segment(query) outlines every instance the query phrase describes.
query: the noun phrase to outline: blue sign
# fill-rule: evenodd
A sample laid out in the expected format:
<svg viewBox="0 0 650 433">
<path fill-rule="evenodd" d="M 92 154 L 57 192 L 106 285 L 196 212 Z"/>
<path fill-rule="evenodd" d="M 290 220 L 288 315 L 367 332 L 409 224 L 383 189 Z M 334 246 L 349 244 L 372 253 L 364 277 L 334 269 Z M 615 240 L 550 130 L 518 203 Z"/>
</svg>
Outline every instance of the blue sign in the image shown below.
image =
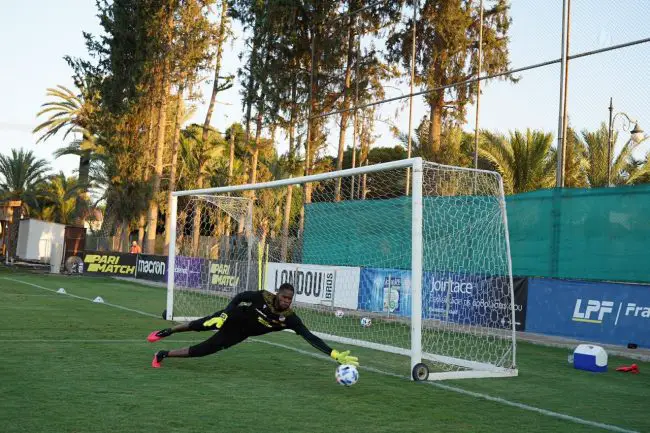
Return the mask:
<svg viewBox="0 0 650 433">
<path fill-rule="evenodd" d="M 423 317 L 457 323 L 474 324 L 476 321 L 477 295 L 481 290 L 479 278 L 466 275 L 461 275 L 450 273 L 428 273 L 424 273 L 422 294 L 423 300 Z M 484 304 L 481 308 L 485 308 Z"/>
<path fill-rule="evenodd" d="M 512 309 L 510 291 L 510 281 L 508 277 L 464 274 L 445 272 L 425 272 L 423 279 L 423 317 L 448 322 L 508 329 L 512 327 Z M 523 331 L 525 320 L 525 311 L 526 281 L 521 279 L 515 279 L 515 306 L 515 328 Z"/>
<path fill-rule="evenodd" d="M 382 312 L 390 315 L 409 316 L 411 308 L 411 282 L 410 271 L 391 269 L 384 269 L 362 268 L 360 275 L 360 285 L 358 299 L 359 309 L 374 312 Z"/>
<path fill-rule="evenodd" d="M 437 273 L 425 272 L 423 276 L 422 299 L 422 318 L 471 325 L 487 326 L 495 328 L 512 328 L 509 288 L 509 279 L 505 277 L 480 276 L 450 273 Z M 389 315 L 410 316 L 411 302 L 411 272 L 402 270 L 362 268 L 358 303 L 359 309 L 374 312 L 385 313 Z M 515 325 L 517 330 L 524 330 L 527 286 L 525 279 L 515 279 Z"/>
<path fill-rule="evenodd" d="M 595 342 L 618 344 L 634 343 L 643 347 L 650 347 L 650 286 L 641 285 L 531 278 L 529 284 L 527 323 L 527 331 L 568 337 Z"/>
</svg>

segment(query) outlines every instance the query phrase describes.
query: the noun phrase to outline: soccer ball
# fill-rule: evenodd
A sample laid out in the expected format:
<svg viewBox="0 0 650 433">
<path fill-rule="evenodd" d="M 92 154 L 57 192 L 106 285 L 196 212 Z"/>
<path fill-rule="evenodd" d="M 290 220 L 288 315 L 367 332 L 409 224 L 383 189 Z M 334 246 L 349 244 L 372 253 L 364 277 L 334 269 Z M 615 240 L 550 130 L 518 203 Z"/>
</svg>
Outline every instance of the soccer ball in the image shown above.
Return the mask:
<svg viewBox="0 0 650 433">
<path fill-rule="evenodd" d="M 357 368 L 353 365 L 342 364 L 337 367 L 335 376 L 338 384 L 345 386 L 352 386 L 357 382 L 359 378 L 359 374 Z"/>
<path fill-rule="evenodd" d="M 344 311 L 340 310 L 336 310 L 335 315 L 338 318 L 342 318 L 344 315 Z"/>
<path fill-rule="evenodd" d="M 367 317 L 363 317 L 360 322 L 361 326 L 364 327 L 369 327 L 373 324 L 372 323 L 371 319 Z"/>
</svg>

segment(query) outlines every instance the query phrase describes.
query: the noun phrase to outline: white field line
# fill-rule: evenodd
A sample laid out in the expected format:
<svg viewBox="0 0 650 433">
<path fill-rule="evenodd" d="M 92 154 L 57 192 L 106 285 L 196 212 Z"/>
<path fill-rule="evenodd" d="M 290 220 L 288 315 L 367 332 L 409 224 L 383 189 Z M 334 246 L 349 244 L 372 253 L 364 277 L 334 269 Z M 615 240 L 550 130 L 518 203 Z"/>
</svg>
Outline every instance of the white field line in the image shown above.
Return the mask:
<svg viewBox="0 0 650 433">
<path fill-rule="evenodd" d="M 39 285 L 11 278 L 3 277 L 3 279 L 20 283 L 24 284 L 54 293 L 60 295 L 64 295 L 69 296 L 74 298 L 88 301 L 93 302 L 93 299 L 75 295 L 68 293 L 63 294 L 59 294 L 56 290 L 47 288 Z M 104 301 L 101 305 L 105 305 L 124 310 L 151 317 L 161 318 L 161 316 L 154 314 L 118 305 L 109 303 Z"/>
</svg>

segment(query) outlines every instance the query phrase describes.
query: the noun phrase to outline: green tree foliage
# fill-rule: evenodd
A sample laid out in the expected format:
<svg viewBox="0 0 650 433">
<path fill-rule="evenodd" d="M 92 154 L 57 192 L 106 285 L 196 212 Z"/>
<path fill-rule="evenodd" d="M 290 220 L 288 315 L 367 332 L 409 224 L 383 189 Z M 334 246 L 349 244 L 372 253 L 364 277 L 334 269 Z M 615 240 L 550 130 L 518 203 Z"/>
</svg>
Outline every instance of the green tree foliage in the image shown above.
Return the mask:
<svg viewBox="0 0 650 433">
<path fill-rule="evenodd" d="M 0 197 L 4 200 L 21 200 L 23 204 L 23 209 L 28 212 L 30 208 L 37 206 L 38 202 L 38 189 L 47 177 L 50 167 L 47 161 L 36 157 L 32 151 L 26 151 L 22 149 L 12 149 L 10 155 L 0 155 Z"/>
<path fill-rule="evenodd" d="M 553 187 L 555 179 L 555 154 L 551 150 L 553 139 L 551 134 L 529 129 L 523 132 L 516 130 L 507 137 L 502 135 L 484 131 L 479 149 L 480 155 L 492 164 L 494 168 L 502 175 L 503 179 L 505 192 L 510 194 L 531 191 L 536 189 Z"/>
<path fill-rule="evenodd" d="M 84 225 L 88 210 L 90 179 L 90 166 L 94 155 L 98 151 L 95 132 L 95 118 L 99 109 L 99 92 L 92 82 L 76 75 L 77 89 L 76 93 L 62 85 L 47 89 L 47 94 L 52 100 L 43 104 L 37 116 L 49 116 L 46 120 L 37 126 L 33 132 L 41 134 L 37 142 L 44 141 L 62 131 L 64 140 L 71 134 L 79 137 L 55 152 L 56 157 L 67 155 L 75 155 L 79 157 L 78 175 L 78 193 L 75 199 L 75 215 L 74 222 L 79 225 Z"/>
<path fill-rule="evenodd" d="M 607 186 L 608 158 L 609 139 L 607 126 L 603 122 L 597 131 L 584 130 L 581 132 L 582 144 L 585 154 L 586 164 L 586 174 L 589 186 L 594 187 Z M 612 145 L 611 158 L 611 185 L 621 185 L 638 183 L 648 176 L 650 168 L 647 161 L 637 161 L 632 154 L 641 143 L 636 143 L 629 139 L 618 152 Z M 615 131 L 611 143 L 616 143 L 619 134 Z"/>
<path fill-rule="evenodd" d="M 37 192 L 38 198 L 37 206 L 31 210 L 31 215 L 43 220 L 52 221 L 63 224 L 71 224 L 75 223 L 75 217 L 76 197 L 79 195 L 81 188 L 76 177 L 66 177 L 62 171 L 58 174 L 51 176 L 45 181 L 39 184 Z"/>
<path fill-rule="evenodd" d="M 472 103 L 476 90 L 476 83 L 453 86 L 476 76 L 478 69 L 478 36 L 481 26 L 478 4 L 476 0 L 420 0 L 416 24 L 411 18 L 405 26 L 389 36 L 387 43 L 389 60 L 401 61 L 406 70 L 410 69 L 411 58 L 412 28 L 416 25 L 416 62 L 415 79 L 417 85 L 431 91 L 425 98 L 429 106 L 429 118 L 430 126 L 427 140 L 423 143 L 423 155 L 429 159 L 446 163 L 445 155 L 440 153 L 445 142 L 442 138 L 444 124 L 450 122 L 464 123 L 466 105 Z M 506 71 L 509 65 L 508 34 L 510 23 L 508 0 L 486 1 L 483 24 L 483 59 L 482 70 L 486 75 Z"/>
</svg>

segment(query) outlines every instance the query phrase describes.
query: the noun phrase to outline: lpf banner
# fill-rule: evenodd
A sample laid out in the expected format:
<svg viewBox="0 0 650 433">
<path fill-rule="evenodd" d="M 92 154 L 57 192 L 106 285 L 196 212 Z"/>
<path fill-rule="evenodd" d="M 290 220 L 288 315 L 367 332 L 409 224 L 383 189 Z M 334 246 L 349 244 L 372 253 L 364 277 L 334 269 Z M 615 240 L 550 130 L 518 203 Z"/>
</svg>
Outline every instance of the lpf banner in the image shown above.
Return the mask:
<svg viewBox="0 0 650 433">
<path fill-rule="evenodd" d="M 644 285 L 531 278 L 529 284 L 527 331 L 569 337 L 588 341 L 626 345 L 633 342 L 641 347 L 650 347 L 650 286 Z"/>
<path fill-rule="evenodd" d="M 136 269 L 137 255 L 117 252 L 105 252 L 85 251 L 83 258 L 83 273 L 93 275 L 130 276 L 135 276 Z"/>
<path fill-rule="evenodd" d="M 166 282 L 167 280 L 167 256 L 145 255 L 139 254 L 137 259 L 136 272 L 136 279 L 143 279 L 151 281 Z"/>
<path fill-rule="evenodd" d="M 207 286 L 208 282 L 208 269 L 209 261 L 205 259 L 181 256 L 176 256 L 175 262 L 174 279 L 175 286 L 190 288 L 203 288 Z"/>
<path fill-rule="evenodd" d="M 255 270 L 249 269 L 248 262 L 226 260 L 220 261 L 211 261 L 209 264 L 209 286 L 210 290 L 229 293 L 231 292 L 236 293 L 246 290 L 247 278 L 248 273 L 252 274 Z"/>
<path fill-rule="evenodd" d="M 357 309 L 357 304 L 360 275 L 360 269 L 353 267 L 341 267 L 288 263 L 270 263 L 266 265 L 265 284 L 266 291 L 276 292 L 282 283 L 291 283 L 295 289 L 295 301 L 313 304 L 320 304 L 349 309 Z"/>
</svg>

